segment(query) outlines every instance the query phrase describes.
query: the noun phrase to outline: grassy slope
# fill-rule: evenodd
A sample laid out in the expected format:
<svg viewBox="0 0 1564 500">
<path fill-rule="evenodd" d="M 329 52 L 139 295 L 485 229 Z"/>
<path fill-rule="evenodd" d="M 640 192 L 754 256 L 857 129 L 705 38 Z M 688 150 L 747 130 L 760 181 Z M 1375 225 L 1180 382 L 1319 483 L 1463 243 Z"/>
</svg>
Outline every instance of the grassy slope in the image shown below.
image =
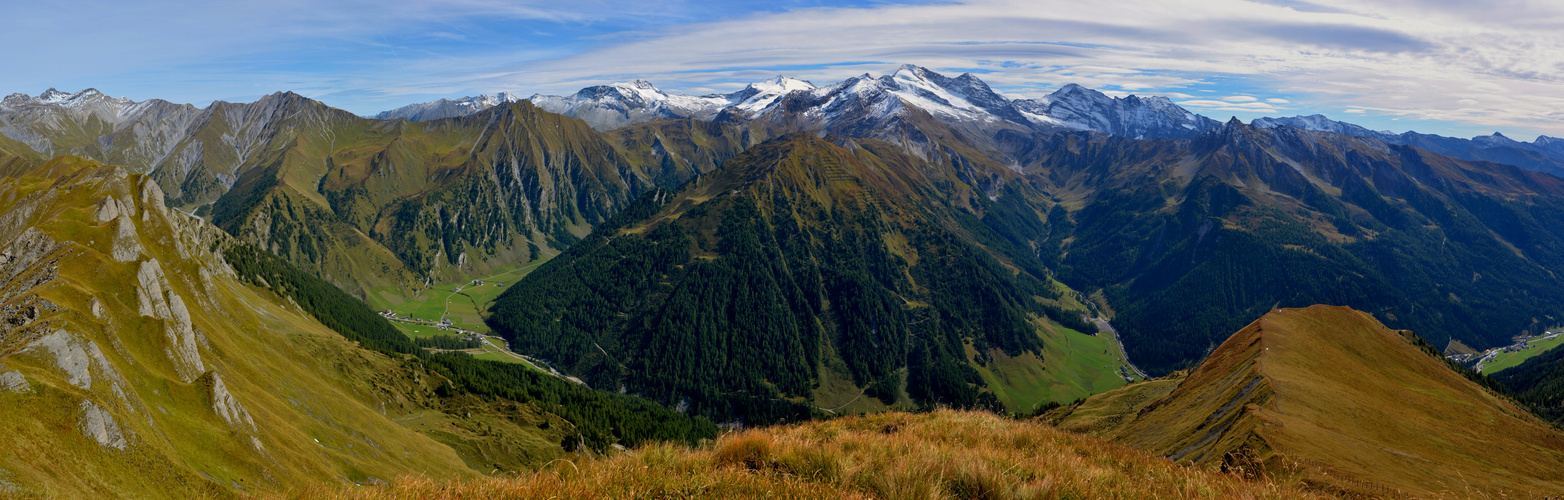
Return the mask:
<svg viewBox="0 0 1564 500">
<path fill-rule="evenodd" d="M 540 258 L 537 262 L 505 266 L 484 274 L 454 278 L 451 282 L 431 287 L 408 294 L 396 287 L 377 287 L 368 292 L 369 304 L 377 310 L 389 309 L 402 316 L 434 321 L 438 321 L 442 316 L 451 319 L 454 325 L 467 330 L 487 333 L 491 331 L 484 321 L 490 303 L 504 291 L 502 284 L 507 287 L 524 277 L 548 259 Z M 483 281 L 484 285 L 472 285 L 473 280 Z"/>
<path fill-rule="evenodd" d="M 1564 345 L 1564 334 L 1550 339 L 1532 342 L 1530 348 L 1516 352 L 1506 352 L 1496 355 L 1494 359 L 1484 366 L 1481 373 L 1485 375 L 1490 375 L 1519 365 L 1527 360 L 1542 354 L 1561 345 Z"/>
<path fill-rule="evenodd" d="M 533 263 L 505 266 L 484 275 L 458 279 L 453 283 L 430 287 L 409 296 L 403 296 L 396 287 L 380 287 L 369 291 L 370 304 L 377 310 L 389 309 L 402 316 L 436 321 L 443 316 L 453 321 L 453 325 L 463 329 L 487 334 L 491 331 L 483 320 L 488 306 L 504 290 L 500 285 L 509 286 L 528 274 L 548 259 L 543 258 Z M 482 348 L 467 351 L 478 359 L 533 365 L 505 351 L 503 339 L 490 338 Z M 428 326 L 392 322 L 397 328 L 412 337 L 425 337 L 437 335 L 450 335 L 451 332 Z M 471 285 L 472 280 L 484 281 L 484 285 Z"/>
<path fill-rule="evenodd" d="M 1199 467 L 1180 467 L 1155 456 L 1113 445 L 1095 438 L 1060 431 L 1046 425 L 1008 420 L 986 413 L 941 411 L 928 414 L 887 413 L 747 431 L 722 436 L 712 446 L 693 448 L 658 444 L 614 456 L 563 461 L 532 475 L 453 482 L 410 476 L 379 487 L 321 487 L 299 492 L 298 497 L 328 499 L 487 498 L 761 498 L 985 498 L 1317 498 L 1293 485 L 1247 480 Z"/>
<path fill-rule="evenodd" d="M 4 364 L 25 374 L 34 390 L 28 393 L 0 393 L 0 447 L 13 451 L 0 458 L 0 468 L 26 490 L 64 496 L 91 496 L 96 492 L 176 497 L 294 486 L 321 481 L 356 480 L 427 470 L 432 474 L 447 475 L 469 472 L 451 450 L 382 416 L 381 411 L 400 411 L 381 386 L 406 370 L 399 362 L 360 350 L 275 297 L 217 275 L 207 284 L 198 278 L 201 260 L 183 259 L 172 244 L 174 229 L 156 215 L 138 222 L 141 243 L 149 255 L 157 256 L 174 290 L 189 301 L 193 324 L 204 340 L 202 352 L 206 368 L 222 375 L 226 386 L 255 419 L 256 430 L 235 429 L 218 419 L 212 410 L 207 377 L 183 383 L 166 354 L 162 320 L 137 315 L 134 284 L 138 262 L 120 263 L 108 258 L 114 224 L 96 226 L 90 219 L 94 189 L 61 189 L 62 196 L 43 213 L 47 221 L 36 226 L 57 240 L 77 242 L 59 263 L 60 277 L 36 292 L 63 308 L 49 321 L 97 345 L 125 382 L 125 399 L 112 394 L 106 369 L 94 366 L 96 382 L 89 390 L 67 383 L 51 357 L 36 350 L 6 353 Z M 131 438 L 125 452 L 104 448 L 75 432 L 79 401 L 92 400 L 105 407 Z M 47 183 L 18 181 L 6 187 L 35 193 L 52 189 Z M 88 314 L 93 299 L 101 301 L 102 318 Z"/>
<path fill-rule="evenodd" d="M 1369 315 L 1346 308 L 1319 306 L 1274 311 L 1232 336 L 1165 398 L 1147 403 L 1144 394 L 1162 391 L 1171 380 L 1142 383 L 1093 397 L 1061 422 L 1062 427 L 1088 430 L 1168 456 L 1204 463 L 1224 463 L 1290 475 L 1335 491 L 1355 494 L 1474 495 L 1534 496 L 1564 492 L 1564 435 L 1513 405 L 1451 371 L 1441 361 L 1409 345 L 1402 332 L 1387 329 Z"/>
<path fill-rule="evenodd" d="M 1127 365 L 1116 343 L 1107 335 L 1089 335 L 1060 326 L 1054 322 L 1038 319 L 1037 333 L 1043 339 L 1044 351 L 1040 363 L 1037 356 L 1030 353 L 1015 357 L 1006 356 L 1002 351 L 995 350 L 991 353 L 994 361 L 986 365 L 974 365 L 989 387 L 1011 411 L 1027 413 L 1050 402 L 1065 403 L 1122 386 L 1128 383 L 1118 375 L 1118 369 Z"/>
<path fill-rule="evenodd" d="M 285 489 L 323 482 L 362 481 L 413 473 L 449 477 L 547 462 L 569 424 L 524 404 L 501 408 L 480 400 L 435 400 L 434 389 L 441 379 L 416 365 L 363 350 L 268 291 L 241 284 L 217 270 L 216 257 L 190 235 L 217 229 L 178 215 L 160 216 L 149 202 L 135 219 L 143 257 L 157 257 L 171 287 L 188 303 L 205 369 L 221 375 L 227 388 L 255 420 L 255 430 L 231 426 L 213 414 L 209 374 L 187 383 L 179 378 L 168 355 L 163 321 L 137 314 L 136 263 L 110 260 L 115 224 L 93 222 L 94 203 L 106 194 L 134 201 L 140 176 L 117 181 L 112 170 L 65 158 L 51 164 L 60 183 L 35 178 L 0 181 L 0 213 L 33 215 L 7 231 L 32 223 L 58 241 L 70 241 L 58 264 L 59 277 L 34 291 L 62 308 L 44 319 L 102 350 L 111 367 L 92 365 L 93 384 L 89 389 L 70 384 L 52 356 L 22 347 L 39 333 L 13 330 L 1 335 L 0 366 L 23 373 L 34 390 L 0 394 L 0 476 L 22 491 L 65 497 L 91 497 L 114 491 L 114 495 L 187 497 Z M 122 451 L 100 446 L 76 431 L 83 399 L 103 406 L 128 436 L 129 447 Z M 58 197 L 32 213 L 19 208 L 16 199 L 53 191 Z M 124 398 L 114 392 L 111 371 L 124 381 Z M 90 314 L 93 299 L 100 302 L 101 317 Z M 529 420 L 555 430 L 517 424 Z"/>
<path fill-rule="evenodd" d="M 1465 491 L 1468 487 L 1490 492 L 1511 491 L 1523 496 L 1564 494 L 1564 436 L 1510 403 L 1467 381 L 1434 359 L 1411 348 L 1367 314 L 1341 308 L 1310 310 L 1286 310 L 1262 320 L 1261 329 L 1276 329 L 1280 335 L 1265 335 L 1267 353 L 1261 357 L 1261 369 L 1281 396 L 1278 407 L 1262 413 L 1282 425 L 1266 432 L 1283 452 L 1332 464 L 1333 469 L 1416 494 Z"/>
<path fill-rule="evenodd" d="M 1089 397 L 1075 405 L 1061 407 L 1046 414 L 1042 417 L 1064 430 L 1086 433 L 1101 436 L 1114 436 L 1125 425 L 1133 421 L 1134 417 L 1146 406 L 1168 395 L 1181 383 L 1186 372 L 1179 372 L 1169 376 L 1127 385 Z"/>
</svg>

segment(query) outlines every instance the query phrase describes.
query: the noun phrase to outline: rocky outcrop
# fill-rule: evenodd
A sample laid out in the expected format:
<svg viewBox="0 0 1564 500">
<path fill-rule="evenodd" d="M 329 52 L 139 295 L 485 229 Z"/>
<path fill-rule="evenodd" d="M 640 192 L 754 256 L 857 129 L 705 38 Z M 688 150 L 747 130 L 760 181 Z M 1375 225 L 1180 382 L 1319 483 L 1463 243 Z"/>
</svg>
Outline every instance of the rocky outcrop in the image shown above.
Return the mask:
<svg viewBox="0 0 1564 500">
<path fill-rule="evenodd" d="M 49 256 L 63 246 L 35 228 L 29 228 L 20 233 L 16 238 L 0 252 L 0 284 L 7 285 L 0 292 L 0 302 L 4 302 L 26 293 L 39 285 L 52 280 L 57 276 L 55 266 L 56 259 Z"/>
<path fill-rule="evenodd" d="M 165 331 L 168 343 L 165 350 L 183 382 L 190 383 L 206 371 L 197 346 L 197 339 L 189 312 L 182 297 L 170 287 L 157 259 L 150 259 L 142 263 L 137 275 L 136 291 L 139 311 L 141 315 L 165 320 Z"/>
<path fill-rule="evenodd" d="M 0 344 L 0 353 L 6 353 L 27 345 L 47 328 L 47 322 L 38 321 L 42 316 L 59 308 L 54 304 L 31 293 L 34 289 L 57 278 L 58 250 L 63 246 L 33 227 L 23 231 L 0 252 L 0 305 Z"/>
<path fill-rule="evenodd" d="M 44 352 L 53 357 L 56 366 L 65 373 L 66 381 L 73 386 L 88 390 L 92 389 L 93 379 L 90 368 L 95 360 L 99 363 L 100 368 L 108 366 L 102 352 L 90 341 L 84 343 L 68 332 L 61 330 L 55 330 L 33 342 L 24 352 Z"/>
<path fill-rule="evenodd" d="M 167 284 L 158 259 L 153 258 L 143 262 L 138 270 L 136 287 L 139 315 L 162 319 L 166 319 L 170 316 L 166 298 L 163 292 Z"/>
<path fill-rule="evenodd" d="M 166 217 L 168 214 L 168 210 L 165 204 L 165 195 L 157 183 L 149 180 L 144 180 L 141 184 L 140 194 L 139 195 L 142 207 L 142 217 L 144 221 L 150 220 L 154 213 Z"/>
<path fill-rule="evenodd" d="M 0 372 L 0 391 L 23 392 L 27 392 L 31 390 L 31 386 L 27 380 L 20 372 L 11 371 Z"/>
<path fill-rule="evenodd" d="M 227 389 L 220 375 L 213 373 L 212 391 L 213 408 L 217 415 L 234 428 L 245 430 L 254 431 L 256 427 L 251 416 L 243 406 Z"/>
<path fill-rule="evenodd" d="M 78 407 L 82 413 L 78 425 L 79 430 L 85 435 L 103 446 L 122 450 L 126 448 L 128 443 L 119 426 L 108 411 L 89 400 L 83 400 Z"/>
<path fill-rule="evenodd" d="M 97 210 L 94 214 L 94 219 L 96 223 L 101 224 L 118 218 L 122 215 L 130 215 L 133 211 L 133 207 L 127 207 L 126 204 L 111 196 L 106 196 L 99 201 Z"/>
<path fill-rule="evenodd" d="M 123 214 L 116 217 L 116 228 L 112 244 L 111 255 L 114 260 L 120 262 L 130 262 L 139 258 L 144 251 L 138 240 L 136 228 L 128 214 Z"/>
</svg>

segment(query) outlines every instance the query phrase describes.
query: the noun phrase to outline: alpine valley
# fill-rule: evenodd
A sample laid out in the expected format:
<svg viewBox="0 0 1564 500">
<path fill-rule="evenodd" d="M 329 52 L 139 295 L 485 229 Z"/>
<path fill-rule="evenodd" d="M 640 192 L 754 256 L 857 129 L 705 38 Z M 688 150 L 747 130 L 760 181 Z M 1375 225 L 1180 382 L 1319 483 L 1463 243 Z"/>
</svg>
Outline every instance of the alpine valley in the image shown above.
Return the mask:
<svg viewBox="0 0 1564 500">
<path fill-rule="evenodd" d="M 1190 112 L 1164 97 L 1107 94 L 1072 83 L 1036 100 L 1005 97 L 971 72 L 953 77 L 910 65 L 825 85 L 781 76 L 727 94 L 672 95 L 645 81 L 595 86 L 564 96 L 501 93 L 413 104 L 364 118 L 291 92 L 205 106 L 112 98 L 94 90 L 10 95 L 0 106 L 0 443 L 0 493 L 24 496 L 565 496 L 1074 497 L 1546 496 L 1564 494 L 1564 348 L 1544 353 L 1488 378 L 1442 355 L 1499 347 L 1564 324 L 1564 141 L 1380 132 L 1317 115 L 1220 121 Z M 341 481 L 382 486 L 340 491 Z"/>
</svg>

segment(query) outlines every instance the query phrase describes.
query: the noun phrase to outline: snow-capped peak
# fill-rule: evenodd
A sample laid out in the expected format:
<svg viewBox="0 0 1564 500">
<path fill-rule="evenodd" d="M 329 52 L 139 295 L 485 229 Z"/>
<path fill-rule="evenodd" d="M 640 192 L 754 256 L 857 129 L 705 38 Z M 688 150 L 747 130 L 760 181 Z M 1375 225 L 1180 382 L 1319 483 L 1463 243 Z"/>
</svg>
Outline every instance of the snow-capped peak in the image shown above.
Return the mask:
<svg viewBox="0 0 1564 500">
<path fill-rule="evenodd" d="M 62 92 L 52 87 L 35 97 L 32 97 L 18 93 L 6 98 L 7 103 L 13 105 L 23 104 L 50 105 L 69 107 L 78 107 L 88 104 L 103 102 L 121 105 L 131 104 L 134 102 L 124 98 L 112 98 L 91 87 L 75 93 Z"/>
<path fill-rule="evenodd" d="M 1473 142 L 1490 146 L 1512 146 L 1519 143 L 1518 142 L 1498 132 L 1494 132 L 1493 134 L 1484 136 L 1479 136 L 1472 138 Z"/>
<path fill-rule="evenodd" d="M 1194 114 L 1161 97 L 1113 98 L 1074 83 L 1038 100 L 1012 100 L 999 94 L 977 76 L 967 73 L 951 78 L 924 67 L 908 64 L 880 77 L 867 73 L 822 87 L 800 79 L 781 76 L 749 84 L 736 92 L 696 96 L 665 92 L 644 79 L 584 88 L 564 97 L 536 94 L 528 98 L 541 109 L 585 120 L 600 131 L 662 118 L 716 119 L 724 110 L 732 109 L 757 118 L 777 110 L 777 103 L 790 94 L 800 100 L 797 106 L 789 106 L 789 113 L 801 111 L 823 125 L 841 118 L 857 120 L 898 115 L 913 107 L 942 120 L 1006 128 L 1087 129 L 1132 137 L 1189 137 L 1219 124 Z"/>
<path fill-rule="evenodd" d="M 500 92 L 496 94 L 484 94 L 453 99 L 444 98 L 433 101 L 412 104 L 377 114 L 373 118 L 382 119 L 405 118 L 414 121 L 422 121 L 453 117 L 464 116 L 498 106 L 522 100 L 518 95 L 507 92 Z"/>
<path fill-rule="evenodd" d="M 771 79 L 750 84 L 747 88 L 763 92 L 776 92 L 785 93 L 797 90 L 811 90 L 816 87 L 810 82 L 779 75 Z"/>
<path fill-rule="evenodd" d="M 62 92 L 52 87 L 39 95 L 36 100 L 41 103 L 48 104 L 60 104 L 65 102 L 71 98 L 73 94 Z"/>
<path fill-rule="evenodd" d="M 796 91 L 810 91 L 816 88 L 811 82 L 779 75 L 771 79 L 750 84 L 742 90 L 721 96 L 728 99 L 728 106 L 735 107 L 750 112 L 758 112 L 769 107 L 783 96 Z"/>
<path fill-rule="evenodd" d="M 1111 97 L 1101 92 L 1071 82 L 1041 99 L 1015 101 L 1016 107 L 1037 123 L 1084 130 L 1092 130 L 1131 138 L 1188 137 L 1219 126 L 1219 122 L 1190 112 L 1162 97 L 1140 97 L 1132 95 L 1120 98 Z"/>
</svg>

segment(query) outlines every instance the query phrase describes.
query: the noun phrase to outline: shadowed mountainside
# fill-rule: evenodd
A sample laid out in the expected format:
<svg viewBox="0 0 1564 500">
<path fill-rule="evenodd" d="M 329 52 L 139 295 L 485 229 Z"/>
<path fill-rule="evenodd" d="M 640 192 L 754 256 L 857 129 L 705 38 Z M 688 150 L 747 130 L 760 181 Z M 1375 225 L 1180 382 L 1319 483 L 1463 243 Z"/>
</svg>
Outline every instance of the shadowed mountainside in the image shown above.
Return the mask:
<svg viewBox="0 0 1564 500">
<path fill-rule="evenodd" d="M 1031 241 L 1046 237 L 1036 196 L 1007 169 L 962 163 L 930 164 L 884 142 L 792 134 L 754 147 L 678 191 L 656 191 L 505 292 L 496 302 L 488 323 L 520 349 L 550 359 L 600 387 L 615 387 L 720 419 L 745 418 L 761 421 L 796 418 L 823 404 L 822 394 L 841 384 L 872 406 L 926 404 L 1021 410 L 1052 400 L 1068 399 L 1124 383 L 1115 371 L 1121 364 L 1106 351 L 1089 359 L 1070 352 L 1070 342 L 1104 341 L 1077 332 L 1096 333 L 1077 304 L 1066 311 L 1063 294 L 1028 248 Z M 972 171 L 1002 190 L 996 202 L 966 180 Z"/>
</svg>

